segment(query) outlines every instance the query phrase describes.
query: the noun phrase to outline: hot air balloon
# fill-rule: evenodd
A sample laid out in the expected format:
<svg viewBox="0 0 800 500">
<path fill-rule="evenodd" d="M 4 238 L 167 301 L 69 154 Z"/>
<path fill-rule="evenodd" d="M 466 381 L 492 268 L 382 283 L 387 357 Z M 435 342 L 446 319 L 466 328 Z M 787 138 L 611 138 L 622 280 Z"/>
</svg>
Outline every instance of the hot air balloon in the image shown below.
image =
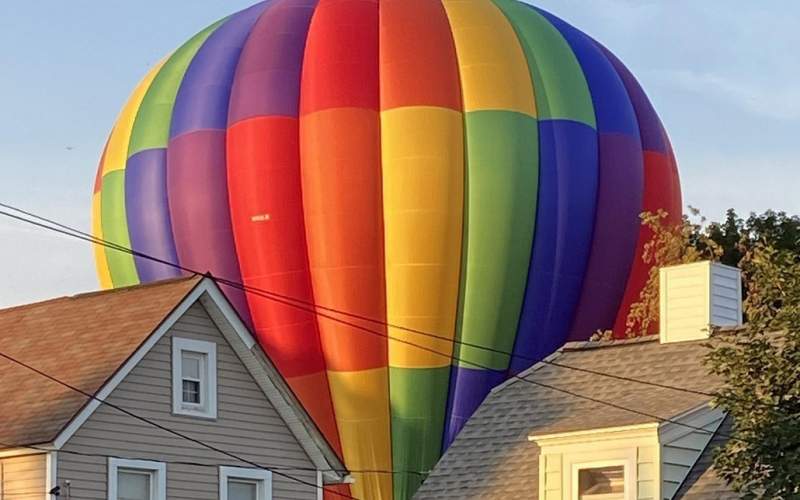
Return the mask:
<svg viewBox="0 0 800 500">
<path fill-rule="evenodd" d="M 224 291 L 314 420 L 354 473 L 353 496 L 364 499 L 408 499 L 490 389 L 571 340 L 585 339 L 600 328 L 622 333 L 627 312 L 643 287 L 649 270 L 640 257 L 649 234 L 640 227 L 638 214 L 663 208 L 673 220 L 681 215 L 681 195 L 675 160 L 664 128 L 642 89 L 624 65 L 598 42 L 553 15 L 516 0 L 269 0 L 227 17 L 199 32 L 150 71 L 133 93 L 112 130 L 97 173 L 93 198 L 93 233 L 107 241 L 264 292 L 250 293 L 223 284 Z M 140 256 L 98 246 L 95 259 L 102 287 L 118 287 L 178 276 L 178 269 Z"/>
</svg>

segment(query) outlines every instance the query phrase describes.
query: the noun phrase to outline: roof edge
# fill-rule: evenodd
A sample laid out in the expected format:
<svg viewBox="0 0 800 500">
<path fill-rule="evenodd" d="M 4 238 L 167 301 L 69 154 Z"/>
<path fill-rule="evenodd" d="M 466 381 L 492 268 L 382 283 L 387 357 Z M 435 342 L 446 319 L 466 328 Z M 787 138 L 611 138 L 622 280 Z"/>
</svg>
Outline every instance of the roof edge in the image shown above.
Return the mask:
<svg viewBox="0 0 800 500">
<path fill-rule="evenodd" d="M 226 328 L 217 321 L 224 321 L 237 336 L 240 343 L 240 349 L 236 349 L 231 340 L 226 337 L 266 397 L 275 408 L 309 457 L 327 480 L 326 484 L 348 482 L 349 472 L 299 401 L 283 377 L 255 339 L 216 283 L 211 278 L 203 281 L 205 293 L 198 298 L 224 336 Z M 207 310 L 209 306 L 217 309 L 214 314 Z"/>
<path fill-rule="evenodd" d="M 180 299 L 159 324 L 71 418 L 49 443 L 55 451 L 64 446 L 74 434 L 138 364 L 141 360 L 186 312 L 195 303 L 216 308 L 219 314 L 209 314 L 227 341 L 235 348 L 234 341 L 245 349 L 235 349 L 239 356 L 250 356 L 250 364 L 242 361 L 266 397 L 279 413 L 295 437 L 318 469 L 322 470 L 329 483 L 347 482 L 349 473 L 289 388 L 285 381 L 260 347 L 239 316 L 212 278 L 195 276 L 188 278 L 179 278 L 171 281 L 197 279 L 197 283 Z M 225 329 L 216 322 L 222 319 L 236 336 L 225 335 Z M 261 373 L 254 373 L 253 363 L 263 366 Z M 273 390 L 265 390 L 264 381 L 268 381 Z"/>
<path fill-rule="evenodd" d="M 145 339 L 128 357 L 123 363 L 116 368 L 113 372 L 82 406 L 66 423 L 56 434 L 51 441 L 56 450 L 61 448 L 105 400 L 139 362 L 200 296 L 200 288 L 206 278 L 199 279 L 196 275 L 189 278 L 183 278 L 154 282 L 149 286 L 182 280 L 196 279 L 197 281 L 187 293 L 179 300 Z M 120 290 L 129 289 L 133 287 L 125 287 Z"/>
<path fill-rule="evenodd" d="M 143 283 L 121 287 L 75 293 L 75 294 L 59 296 L 37 301 L 0 308 L 0 314 L 27 309 L 31 309 L 56 302 L 82 299 L 96 296 L 107 295 L 126 292 L 132 290 L 137 290 L 143 288 L 158 287 L 184 281 L 199 280 L 200 275 L 195 274 L 193 275 L 176 277 L 145 283 Z"/>
<path fill-rule="evenodd" d="M 593 341 L 572 341 L 567 343 L 558 350 L 568 352 L 575 351 L 581 351 L 605 348 L 618 347 L 636 344 L 655 342 L 659 341 L 659 334 L 654 334 L 622 339 L 601 340 Z"/>
<path fill-rule="evenodd" d="M 658 431 L 661 422 L 655 421 L 651 422 L 619 426 L 584 429 L 579 430 L 537 435 L 531 434 L 527 436 L 527 440 L 531 442 L 554 441 L 582 441 L 588 438 L 606 435 L 608 439 L 616 439 L 620 436 L 642 432 L 649 433 Z"/>
</svg>

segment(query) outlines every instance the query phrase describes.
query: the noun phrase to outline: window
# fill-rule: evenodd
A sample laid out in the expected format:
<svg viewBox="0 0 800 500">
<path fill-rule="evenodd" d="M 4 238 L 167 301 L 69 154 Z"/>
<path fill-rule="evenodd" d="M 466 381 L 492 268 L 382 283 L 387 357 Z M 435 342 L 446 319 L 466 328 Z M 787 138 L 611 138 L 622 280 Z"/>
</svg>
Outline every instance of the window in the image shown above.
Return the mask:
<svg viewBox="0 0 800 500">
<path fill-rule="evenodd" d="M 604 467 L 586 468 L 579 469 L 578 486 L 578 496 L 579 500 L 624 500 L 625 488 L 625 484 L 624 464 Z"/>
<path fill-rule="evenodd" d="M 108 472 L 108 488 L 109 500 L 166 500 L 166 467 L 164 463 L 151 461 L 110 458 Z"/>
<path fill-rule="evenodd" d="M 271 491 L 271 472 L 260 469 L 252 469 L 233 467 L 228 467 L 222 466 L 219 471 L 219 485 L 220 489 L 219 496 L 220 500 L 269 500 L 272 498 Z"/>
<path fill-rule="evenodd" d="M 626 426 L 590 429 L 546 435 L 529 436 L 539 447 L 539 498 L 551 497 L 572 500 L 635 500 L 638 496 L 660 498 L 659 445 L 658 440 L 659 424 L 655 422 Z"/>
<path fill-rule="evenodd" d="M 173 337 L 172 342 L 172 377 L 173 413 L 206 418 L 216 418 L 217 414 L 216 353 L 216 343 Z"/>
</svg>

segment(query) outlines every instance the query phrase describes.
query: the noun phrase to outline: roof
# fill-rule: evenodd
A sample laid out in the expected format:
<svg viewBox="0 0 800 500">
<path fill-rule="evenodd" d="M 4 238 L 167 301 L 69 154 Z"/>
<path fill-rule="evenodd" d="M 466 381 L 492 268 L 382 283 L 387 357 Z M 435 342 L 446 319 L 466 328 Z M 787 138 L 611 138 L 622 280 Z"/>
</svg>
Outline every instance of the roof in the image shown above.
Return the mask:
<svg viewBox="0 0 800 500">
<path fill-rule="evenodd" d="M 569 343 L 542 362 L 519 375 L 529 383 L 514 378 L 494 389 L 470 419 L 417 493 L 417 498 L 535 498 L 538 494 L 538 446 L 528 440 L 528 435 L 541 435 L 651 423 L 676 417 L 709 401 L 707 396 L 642 384 L 552 365 L 547 362 L 691 390 L 711 392 L 722 382 L 707 373 L 702 359 L 707 351 L 702 341 L 660 344 L 656 335 L 627 340 Z M 638 411 L 633 413 L 579 397 L 591 398 Z M 570 395 L 544 385 L 575 393 Z"/>
<path fill-rule="evenodd" d="M 322 471 L 325 484 L 347 481 L 347 470 L 299 402 L 289 387 L 213 280 L 197 276 L 63 298 L 8 309 L 0 310 L 0 352 L 40 371 L 41 375 L 0 356 L 0 407 L 0 449 L 42 445 L 61 447 L 143 357 L 193 303 L 199 302 L 209 315 L 317 468 Z M 98 398 L 92 399 L 43 375 L 48 375 Z"/>
<path fill-rule="evenodd" d="M 157 283 L 58 298 L 37 303 L 0 310 L 0 352 L 86 392 L 94 395 L 123 363 L 200 280 L 199 276 L 165 281 Z M 51 442 L 69 421 L 87 402 L 87 397 L 56 382 L 35 374 L 31 370 L 0 357 L 0 415 L 6 417 L 0 429 L 0 449 Z"/>
</svg>

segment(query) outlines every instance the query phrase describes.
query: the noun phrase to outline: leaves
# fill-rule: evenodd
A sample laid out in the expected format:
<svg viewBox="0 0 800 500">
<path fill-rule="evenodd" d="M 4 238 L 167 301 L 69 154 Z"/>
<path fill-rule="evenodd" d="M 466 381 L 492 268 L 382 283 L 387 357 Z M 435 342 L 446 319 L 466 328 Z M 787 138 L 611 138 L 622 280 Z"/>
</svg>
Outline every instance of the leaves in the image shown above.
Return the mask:
<svg viewBox="0 0 800 500">
<path fill-rule="evenodd" d="M 764 498 L 787 499 L 800 497 L 800 253 L 785 249 L 777 249 L 766 241 L 757 241 L 743 253 L 740 263 L 748 295 L 743 307 L 749 320 L 741 330 L 724 334 L 718 332 L 706 360 L 711 372 L 722 377 L 726 383 L 716 396 L 714 404 L 726 410 L 734 420 L 733 437 L 714 454 L 717 473 L 746 498 Z"/>
<path fill-rule="evenodd" d="M 648 332 L 658 321 L 659 299 L 659 268 L 674 265 L 691 263 L 706 260 L 717 260 L 723 253 L 722 248 L 703 231 L 704 220 L 696 209 L 689 207 L 691 215 L 700 219 L 693 223 L 689 216 L 683 215 L 680 225 L 668 224 L 669 214 L 663 210 L 655 212 L 645 212 L 640 215 L 643 225 L 650 231 L 652 236 L 644 246 L 643 261 L 651 266 L 647 282 L 640 293 L 639 300 L 631 306 L 626 322 L 626 337 L 633 337 Z"/>
<path fill-rule="evenodd" d="M 632 306 L 626 324 L 626 336 L 640 335 L 657 322 L 659 305 L 658 268 L 712 259 L 741 268 L 743 277 L 745 325 L 736 331 L 714 331 L 706 360 L 710 372 L 724 379 L 724 387 L 717 392 L 713 403 L 733 417 L 732 439 L 714 453 L 716 473 L 745 498 L 800 499 L 800 218 L 771 210 L 743 219 L 730 209 L 724 221 L 708 223 L 695 209 L 690 208 L 690 216 L 684 216 L 680 224 L 668 224 L 666 212 L 642 213 L 641 220 L 653 236 L 644 247 L 643 260 L 652 266 L 648 281 L 637 303 Z"/>
</svg>

